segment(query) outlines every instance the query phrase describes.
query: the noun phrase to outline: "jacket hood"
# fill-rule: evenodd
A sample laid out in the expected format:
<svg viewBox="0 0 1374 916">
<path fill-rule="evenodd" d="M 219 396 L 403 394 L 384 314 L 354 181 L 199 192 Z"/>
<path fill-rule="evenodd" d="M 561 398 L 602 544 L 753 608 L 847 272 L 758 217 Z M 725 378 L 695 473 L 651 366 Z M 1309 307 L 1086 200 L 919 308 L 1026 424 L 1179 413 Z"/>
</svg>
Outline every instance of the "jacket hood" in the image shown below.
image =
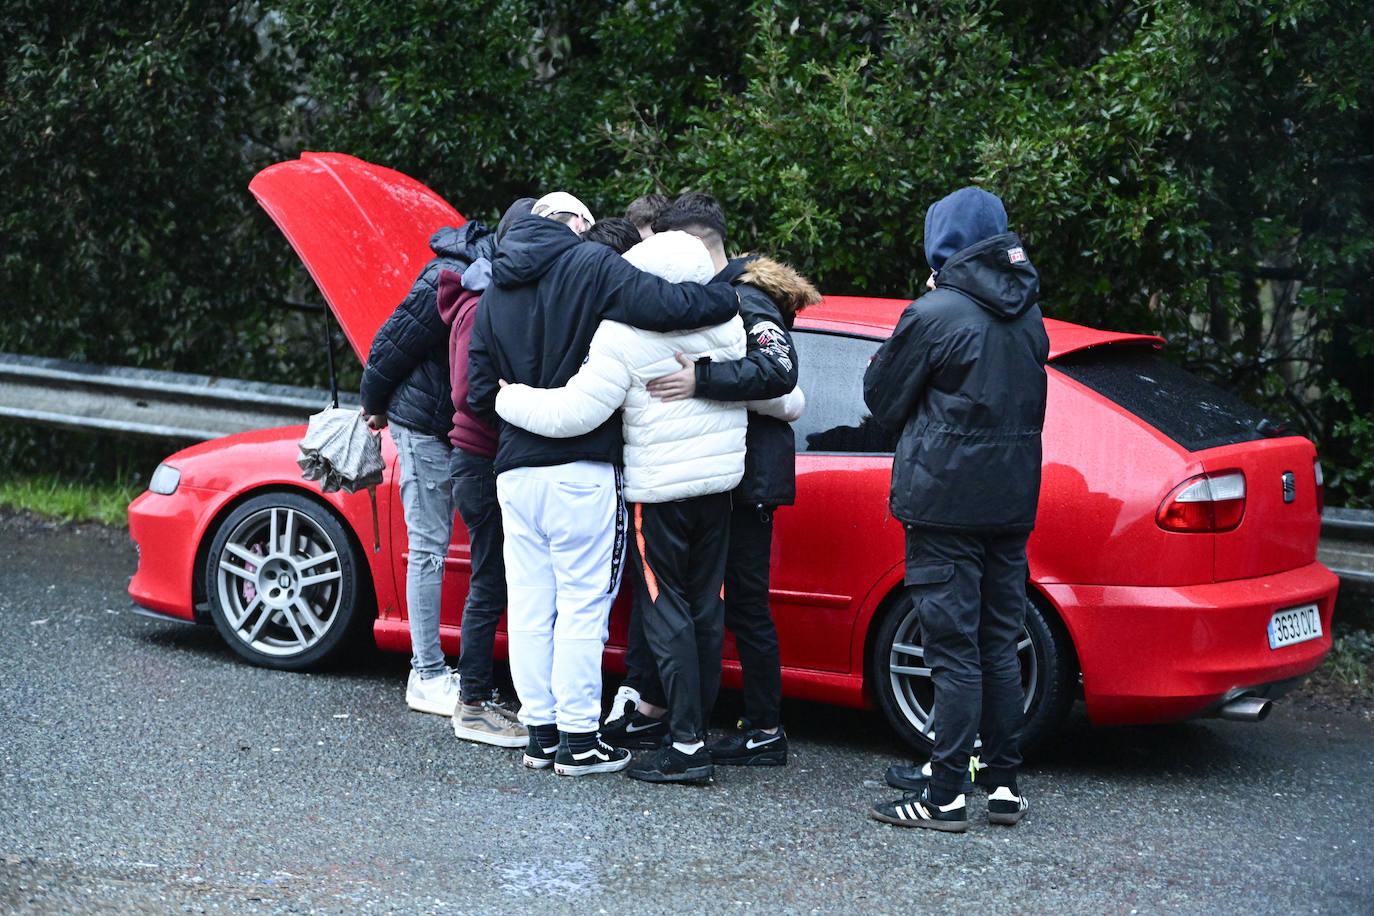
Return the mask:
<svg viewBox="0 0 1374 916">
<path fill-rule="evenodd" d="M 457 228 L 449 226 L 438 229 L 430 238 L 430 248 L 437 256 L 469 261 L 474 260 L 482 254 L 474 248 L 478 240 L 487 235 L 490 230 L 479 221 L 470 221 Z"/>
<path fill-rule="evenodd" d="M 466 291 L 462 283 L 462 274 L 447 269 L 439 271 L 436 294 L 436 306 L 441 317 L 445 324 L 452 325 L 461 306 L 466 299 L 462 294 Z"/>
<path fill-rule="evenodd" d="M 1039 278 L 1016 234 L 1008 232 L 984 240 L 954 253 L 936 275 L 936 287 L 954 289 L 971 298 L 984 309 L 1000 319 L 1010 320 L 1020 316 L 1039 300 Z"/>
<path fill-rule="evenodd" d="M 715 272 L 711 257 L 703 243 L 696 237 L 680 230 L 670 230 L 652 235 L 625 251 L 623 258 L 637 268 L 674 283 L 691 282 L 702 284 L 708 283 Z"/>
<path fill-rule="evenodd" d="M 496 242 L 499 243 L 509 231 L 512 225 L 520 218 L 530 215 L 535 202 L 535 198 L 525 197 L 516 200 L 508 207 L 500 219 L 495 230 Z"/>
<path fill-rule="evenodd" d="M 924 228 L 924 249 L 927 262 L 932 270 L 938 273 L 955 253 L 986 239 L 1006 233 L 1008 229 L 1008 220 L 1002 201 L 995 195 L 976 187 L 965 187 L 949 195 L 932 205 L 926 213 Z"/>
<path fill-rule="evenodd" d="M 803 309 L 819 303 L 822 298 L 815 286 L 801 274 L 789 265 L 765 256 L 751 255 L 730 260 L 725 268 L 713 279 L 718 282 L 744 283 L 755 287 L 773 299 L 786 318 L 790 318 Z"/>
<path fill-rule="evenodd" d="M 791 266 L 764 256 L 759 256 L 750 260 L 740 277 L 740 281 L 760 289 L 776 302 L 786 318 L 810 306 L 818 304 L 822 297 L 813 284 Z"/>
<path fill-rule="evenodd" d="M 536 282 L 570 249 L 581 243 L 580 237 L 567 226 L 555 220 L 533 216 L 524 216 L 514 222 L 506 235 L 498 245 L 493 261 L 492 277 L 497 286 L 514 287 Z"/>
</svg>

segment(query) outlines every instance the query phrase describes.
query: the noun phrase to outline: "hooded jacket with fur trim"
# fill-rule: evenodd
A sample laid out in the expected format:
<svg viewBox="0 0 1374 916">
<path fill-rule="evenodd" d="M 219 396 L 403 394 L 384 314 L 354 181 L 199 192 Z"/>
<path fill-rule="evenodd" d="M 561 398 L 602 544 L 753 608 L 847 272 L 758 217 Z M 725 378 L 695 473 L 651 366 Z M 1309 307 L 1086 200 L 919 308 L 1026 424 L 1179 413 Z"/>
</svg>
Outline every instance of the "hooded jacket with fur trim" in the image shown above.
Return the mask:
<svg viewBox="0 0 1374 916">
<path fill-rule="evenodd" d="M 588 360 L 564 388 L 543 389 L 520 385 L 506 386 L 498 395 L 495 407 L 504 421 L 543 436 L 561 438 L 586 434 L 623 408 L 625 498 L 632 502 L 659 503 L 730 491 L 744 475 L 747 409 L 756 409 L 774 416 L 796 419 L 804 403 L 799 388 L 782 398 L 748 405 L 698 399 L 662 401 L 648 395 L 647 382 L 676 370 L 676 354 L 683 353 L 714 362 L 740 360 L 746 353 L 744 326 L 738 315 L 724 324 L 688 331 L 661 333 L 641 330 L 619 322 L 603 321 L 592 339 Z M 624 258 L 641 269 L 670 281 L 703 283 L 711 279 L 713 269 L 704 245 L 685 232 L 671 231 L 654 235 L 625 253 Z"/>
<path fill-rule="evenodd" d="M 731 283 L 740 295 L 740 313 L 746 332 L 747 351 L 744 358 L 731 362 L 698 362 L 696 366 L 696 397 L 734 401 L 764 401 L 790 393 L 798 381 L 798 356 L 790 333 L 797 312 L 822 300 L 820 294 L 808 280 L 790 266 L 766 257 L 752 256 L 732 260 L 712 281 Z M 745 475 L 735 493 L 735 505 L 774 507 L 791 504 L 795 498 L 795 440 L 788 420 L 751 410 L 748 426 Z"/>
</svg>

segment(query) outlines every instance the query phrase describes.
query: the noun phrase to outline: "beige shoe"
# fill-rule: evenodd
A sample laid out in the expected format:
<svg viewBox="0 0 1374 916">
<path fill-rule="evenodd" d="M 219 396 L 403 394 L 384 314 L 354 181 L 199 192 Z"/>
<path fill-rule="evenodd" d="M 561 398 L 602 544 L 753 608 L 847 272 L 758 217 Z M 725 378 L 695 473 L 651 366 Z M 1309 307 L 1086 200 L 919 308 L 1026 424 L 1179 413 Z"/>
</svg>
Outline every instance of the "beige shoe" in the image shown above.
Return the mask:
<svg viewBox="0 0 1374 916">
<path fill-rule="evenodd" d="M 462 739 L 507 748 L 524 748 L 528 738 L 526 728 L 520 724 L 515 714 L 494 699 L 489 699 L 476 706 L 461 702 L 457 704 L 453 714 L 453 728 L 455 736 Z"/>
</svg>

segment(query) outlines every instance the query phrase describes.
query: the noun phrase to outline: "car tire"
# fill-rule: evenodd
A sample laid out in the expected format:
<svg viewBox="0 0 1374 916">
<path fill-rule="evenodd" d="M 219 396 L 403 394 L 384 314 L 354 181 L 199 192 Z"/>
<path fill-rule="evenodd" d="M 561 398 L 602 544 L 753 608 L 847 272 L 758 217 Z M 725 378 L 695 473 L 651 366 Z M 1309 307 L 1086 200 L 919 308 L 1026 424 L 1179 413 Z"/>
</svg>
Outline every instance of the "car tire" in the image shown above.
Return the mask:
<svg viewBox="0 0 1374 916">
<path fill-rule="evenodd" d="M 868 672 L 878 706 L 898 736 L 921 755 L 928 755 L 934 747 L 929 717 L 934 711 L 933 686 L 918 653 L 908 651 L 919 648 L 919 621 L 905 588 L 892 599 L 869 644 Z M 1030 753 L 1058 730 L 1070 710 L 1076 694 L 1077 661 L 1072 643 L 1061 622 L 1040 596 L 1032 592 L 1027 603 L 1025 635 L 1021 652 L 1023 684 L 1027 689 L 1026 718 L 1021 744 L 1022 754 Z"/>
<path fill-rule="evenodd" d="M 232 650 L 255 665 L 282 670 L 306 670 L 338 656 L 355 643 L 371 617 L 363 586 L 368 582 L 350 534 L 330 511 L 308 496 L 285 492 L 271 492 L 252 497 L 235 508 L 215 529 L 206 557 L 202 578 L 214 626 Z"/>
</svg>

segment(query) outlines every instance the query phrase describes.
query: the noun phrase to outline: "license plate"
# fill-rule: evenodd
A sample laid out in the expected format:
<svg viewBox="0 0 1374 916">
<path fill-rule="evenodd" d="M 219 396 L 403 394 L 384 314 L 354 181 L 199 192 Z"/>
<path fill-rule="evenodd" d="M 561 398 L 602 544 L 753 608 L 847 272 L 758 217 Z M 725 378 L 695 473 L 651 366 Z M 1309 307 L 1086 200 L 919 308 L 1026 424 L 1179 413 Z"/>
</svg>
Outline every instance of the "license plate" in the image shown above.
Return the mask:
<svg viewBox="0 0 1374 916">
<path fill-rule="evenodd" d="M 1274 649 L 1322 637 L 1320 614 L 1316 603 L 1275 612 L 1268 625 L 1268 636 L 1270 647 Z"/>
</svg>

